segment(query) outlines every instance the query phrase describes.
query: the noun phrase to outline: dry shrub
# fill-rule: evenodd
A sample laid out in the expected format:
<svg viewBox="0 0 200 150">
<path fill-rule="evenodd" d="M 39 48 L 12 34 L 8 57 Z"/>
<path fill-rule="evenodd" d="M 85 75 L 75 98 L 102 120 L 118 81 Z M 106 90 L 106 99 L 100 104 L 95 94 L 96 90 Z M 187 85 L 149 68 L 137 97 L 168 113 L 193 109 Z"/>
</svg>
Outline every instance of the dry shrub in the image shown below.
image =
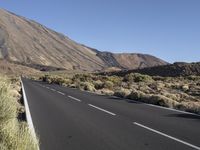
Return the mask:
<svg viewBox="0 0 200 150">
<path fill-rule="evenodd" d="M 91 82 L 93 80 L 93 76 L 90 74 L 77 74 L 73 76 L 72 80 L 73 82 L 77 81 L 84 82 Z"/>
<path fill-rule="evenodd" d="M 143 85 L 141 86 L 140 84 L 140 87 L 139 85 L 137 89 L 147 94 L 154 94 L 156 92 L 147 85 Z"/>
<path fill-rule="evenodd" d="M 95 89 L 100 90 L 98 89 L 102 89 L 104 84 L 101 80 L 98 80 L 93 82 Z"/>
<path fill-rule="evenodd" d="M 153 81 L 152 77 L 147 75 L 143 75 L 138 73 L 132 73 L 125 75 L 124 80 L 126 82 L 132 83 L 135 82 L 148 82 Z"/>
<path fill-rule="evenodd" d="M 181 88 L 184 92 L 185 91 L 189 90 L 189 85 L 182 85 Z"/>
<path fill-rule="evenodd" d="M 143 92 L 135 90 L 134 92 L 133 90 L 129 96 L 129 98 L 135 100 L 144 102 L 152 104 L 154 104 L 167 107 L 171 107 L 171 108 L 178 104 L 178 103 L 171 99 L 159 94 L 153 94 L 155 95 L 150 94 L 146 94 Z"/>
<path fill-rule="evenodd" d="M 68 87 L 73 88 L 77 88 L 78 87 L 77 84 L 71 84 L 69 85 L 68 86 Z"/>
<path fill-rule="evenodd" d="M 193 102 L 198 101 L 200 100 L 195 97 L 190 95 L 189 95 L 186 93 L 181 92 L 180 94 L 179 92 L 180 98 L 181 99 L 183 100 L 181 101 L 190 101 Z"/>
<path fill-rule="evenodd" d="M 72 80 L 67 78 L 64 78 L 61 83 L 61 85 L 68 86 L 72 83 Z"/>
<path fill-rule="evenodd" d="M 122 82 L 122 78 L 117 76 L 110 76 L 110 78 L 109 76 L 107 80 L 112 82 L 114 85 L 115 86 L 121 86 Z"/>
<path fill-rule="evenodd" d="M 155 81 L 165 81 L 166 80 L 165 77 L 158 76 L 154 76 L 151 78 Z"/>
<path fill-rule="evenodd" d="M 200 76 L 197 76 L 192 75 L 185 77 L 186 79 L 194 81 L 199 81 L 200 80 Z"/>
<path fill-rule="evenodd" d="M 133 90 L 128 97 L 129 98 L 135 100 L 139 100 L 144 99 L 147 94 L 146 94 L 143 92 L 137 90 Z"/>
<path fill-rule="evenodd" d="M 150 103 L 162 106 L 173 108 L 179 103 L 169 98 L 159 94 L 156 95 L 152 95 L 150 98 Z"/>
<path fill-rule="evenodd" d="M 190 112 L 200 114 L 200 102 L 182 102 L 184 103 L 180 103 L 180 104 L 176 106 L 177 109 Z"/>
<path fill-rule="evenodd" d="M 169 93 L 168 91 L 162 91 L 161 94 L 162 95 L 171 99 L 175 101 L 180 102 L 182 101 L 180 94 L 176 93 L 177 94 L 173 93 Z"/>
<path fill-rule="evenodd" d="M 95 91 L 95 88 L 93 84 L 89 82 L 81 82 L 80 85 L 80 89 L 86 90 L 89 91 Z"/>
<path fill-rule="evenodd" d="M 114 92 L 114 95 L 119 97 L 126 98 L 129 94 L 130 96 L 131 91 L 132 90 L 128 89 L 121 88 L 117 90 Z"/>
<path fill-rule="evenodd" d="M 113 95 L 114 93 L 115 92 L 109 89 L 104 89 L 106 88 L 100 90 L 101 95 L 102 94 L 107 95 Z"/>
<path fill-rule="evenodd" d="M 109 81 L 105 81 L 103 85 L 103 89 L 104 88 L 108 89 L 113 90 L 113 86 L 114 86 L 113 82 Z"/>
<path fill-rule="evenodd" d="M 165 84 L 161 82 L 154 82 L 151 84 L 149 84 L 149 87 L 154 90 L 159 91 L 165 88 Z"/>
<path fill-rule="evenodd" d="M 176 82 L 170 86 L 172 87 L 170 88 L 178 90 L 182 90 L 182 84 L 177 82 Z"/>
<path fill-rule="evenodd" d="M 41 77 L 40 76 L 40 80 L 44 81 L 42 82 L 47 82 L 51 84 L 53 83 L 54 84 L 64 85 L 67 86 L 71 84 L 72 82 L 72 80 L 68 78 L 60 76 L 54 76 L 56 75 L 53 76 L 49 75 L 45 75 Z"/>
<path fill-rule="evenodd" d="M 186 92 L 186 93 L 192 96 L 199 97 L 200 99 L 200 86 L 194 85 L 190 85 L 189 91 L 188 89 Z"/>
</svg>

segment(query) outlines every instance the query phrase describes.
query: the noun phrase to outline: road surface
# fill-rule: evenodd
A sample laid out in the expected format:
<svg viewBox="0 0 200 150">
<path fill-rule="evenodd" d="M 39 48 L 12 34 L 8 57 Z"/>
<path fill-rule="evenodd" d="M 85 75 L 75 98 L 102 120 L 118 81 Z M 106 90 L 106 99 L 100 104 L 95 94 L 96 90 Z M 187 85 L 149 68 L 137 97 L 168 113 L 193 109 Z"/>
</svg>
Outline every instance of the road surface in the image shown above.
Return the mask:
<svg viewBox="0 0 200 150">
<path fill-rule="evenodd" d="M 39 82 L 26 79 L 22 79 L 24 86 L 33 123 L 36 132 L 40 139 L 40 149 L 43 150 L 200 150 L 200 116 L 161 108 L 114 97 L 104 96 L 64 87 L 58 85 L 48 84 L 43 82 Z"/>
</svg>

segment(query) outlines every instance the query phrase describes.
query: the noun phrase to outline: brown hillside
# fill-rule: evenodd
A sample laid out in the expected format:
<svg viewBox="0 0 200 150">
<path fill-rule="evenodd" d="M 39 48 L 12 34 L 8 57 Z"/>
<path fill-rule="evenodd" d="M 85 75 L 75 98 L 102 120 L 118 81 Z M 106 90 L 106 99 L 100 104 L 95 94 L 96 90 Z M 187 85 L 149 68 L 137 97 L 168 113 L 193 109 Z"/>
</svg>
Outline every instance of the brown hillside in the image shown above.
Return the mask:
<svg viewBox="0 0 200 150">
<path fill-rule="evenodd" d="M 167 63 L 155 57 L 149 55 L 137 54 L 115 54 L 107 52 L 102 52 L 80 44 L 59 33 L 56 32 L 36 22 L 14 14 L 0 8 L 0 58 L 6 60 L 41 70 L 44 69 L 44 70 L 49 69 L 58 70 L 59 68 L 63 69 L 72 70 L 79 70 L 96 71 L 104 69 L 108 67 L 116 67 L 128 69 L 133 69 L 160 65 L 164 65 Z"/>
</svg>

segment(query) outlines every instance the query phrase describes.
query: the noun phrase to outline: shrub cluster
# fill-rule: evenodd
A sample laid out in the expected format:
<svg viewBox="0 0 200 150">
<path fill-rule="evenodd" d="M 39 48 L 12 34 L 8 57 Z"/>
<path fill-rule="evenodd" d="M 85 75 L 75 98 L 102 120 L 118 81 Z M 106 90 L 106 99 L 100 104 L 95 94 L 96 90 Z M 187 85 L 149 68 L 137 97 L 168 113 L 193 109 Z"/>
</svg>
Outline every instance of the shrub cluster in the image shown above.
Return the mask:
<svg viewBox="0 0 200 150">
<path fill-rule="evenodd" d="M 115 76 L 117 75 L 111 76 L 106 75 L 90 74 L 77 74 L 70 78 L 63 77 L 59 76 L 49 76 L 47 75 L 42 77 L 41 79 L 46 82 L 60 84 L 75 88 L 78 88 L 82 90 L 86 90 L 104 94 L 109 95 L 114 95 L 120 97 L 127 98 L 148 103 L 184 110 L 197 113 L 200 113 L 199 108 L 200 110 L 200 77 L 198 76 L 173 77 L 168 77 L 150 76 L 137 73 L 131 73 L 124 76 L 125 77 Z"/>
</svg>

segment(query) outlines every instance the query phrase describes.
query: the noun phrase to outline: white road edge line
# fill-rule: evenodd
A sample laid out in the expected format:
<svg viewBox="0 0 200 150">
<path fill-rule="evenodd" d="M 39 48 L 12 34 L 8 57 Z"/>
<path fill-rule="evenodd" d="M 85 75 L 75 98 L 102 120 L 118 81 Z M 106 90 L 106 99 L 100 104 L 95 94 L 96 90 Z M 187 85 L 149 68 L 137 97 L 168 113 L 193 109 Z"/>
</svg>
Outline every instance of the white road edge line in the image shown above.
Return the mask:
<svg viewBox="0 0 200 150">
<path fill-rule="evenodd" d="M 145 105 L 158 108 L 168 110 L 177 112 L 191 115 L 196 116 L 200 116 L 199 114 L 196 114 L 184 111 L 171 108 L 161 106 L 152 104 L 149 104 L 145 103 Z"/>
<path fill-rule="evenodd" d="M 91 104 L 87 104 L 90 106 L 97 109 L 107 113 L 111 115 L 115 116 L 116 114 L 101 108 L 93 105 Z"/>
<path fill-rule="evenodd" d="M 161 109 L 163 109 L 176 112 L 187 114 L 195 116 L 200 116 L 200 114 L 197 114 L 185 111 L 172 108 L 170 108 L 162 106 L 151 104 L 140 101 L 133 100 L 131 99 L 123 98 L 123 99 L 131 101 L 138 103 L 139 103 L 143 104 L 147 106 L 154 107 Z M 119 98 L 121 97 L 113 96 L 113 95 L 109 97 L 113 98 Z M 93 93 L 98 95 L 102 95 L 107 96 L 105 94 L 101 94 Z"/>
<path fill-rule="evenodd" d="M 34 126 L 33 124 L 31 115 L 27 99 L 24 86 L 22 80 L 20 79 L 21 80 L 22 92 L 24 103 L 25 107 L 26 115 L 27 122 L 32 135 L 36 140 L 37 138 Z M 39 146 L 37 149 L 39 150 Z"/>
<path fill-rule="evenodd" d="M 138 126 L 146 129 L 153 132 L 161 135 L 176 141 L 183 144 L 193 148 L 197 150 L 200 150 L 200 147 L 194 145 L 184 141 L 171 136 L 156 130 L 141 124 L 136 122 L 134 122 L 132 123 Z"/>
<path fill-rule="evenodd" d="M 172 108 L 170 108 L 162 106 L 151 104 L 147 103 L 134 100 L 126 99 L 127 100 L 133 101 L 134 102 L 143 104 L 147 106 L 153 107 L 161 109 L 163 109 L 167 110 L 181 113 L 186 114 L 192 115 L 195 116 L 200 116 L 199 114 L 197 114 L 193 113 L 180 110 Z M 121 98 L 116 96 L 111 96 L 111 97 L 116 98 Z"/>
<path fill-rule="evenodd" d="M 56 90 L 51 88 L 51 90 L 55 92 Z"/>
<path fill-rule="evenodd" d="M 59 94 L 64 95 L 66 94 L 59 91 L 56 92 L 60 93 Z"/>
<path fill-rule="evenodd" d="M 131 101 L 138 103 L 144 104 L 144 105 L 157 108 L 162 109 L 163 109 L 176 112 L 187 114 L 195 116 L 200 116 L 200 114 L 190 113 L 192 112 L 187 112 L 185 111 L 172 108 L 170 108 L 162 106 L 151 104 L 140 101 L 133 100 L 131 99 L 123 98 L 123 99 Z M 111 96 L 111 98 L 121 98 L 119 97 L 115 96 Z"/>
<path fill-rule="evenodd" d="M 81 102 L 81 100 L 71 96 L 67 96 L 70 98 L 77 101 Z"/>
</svg>

